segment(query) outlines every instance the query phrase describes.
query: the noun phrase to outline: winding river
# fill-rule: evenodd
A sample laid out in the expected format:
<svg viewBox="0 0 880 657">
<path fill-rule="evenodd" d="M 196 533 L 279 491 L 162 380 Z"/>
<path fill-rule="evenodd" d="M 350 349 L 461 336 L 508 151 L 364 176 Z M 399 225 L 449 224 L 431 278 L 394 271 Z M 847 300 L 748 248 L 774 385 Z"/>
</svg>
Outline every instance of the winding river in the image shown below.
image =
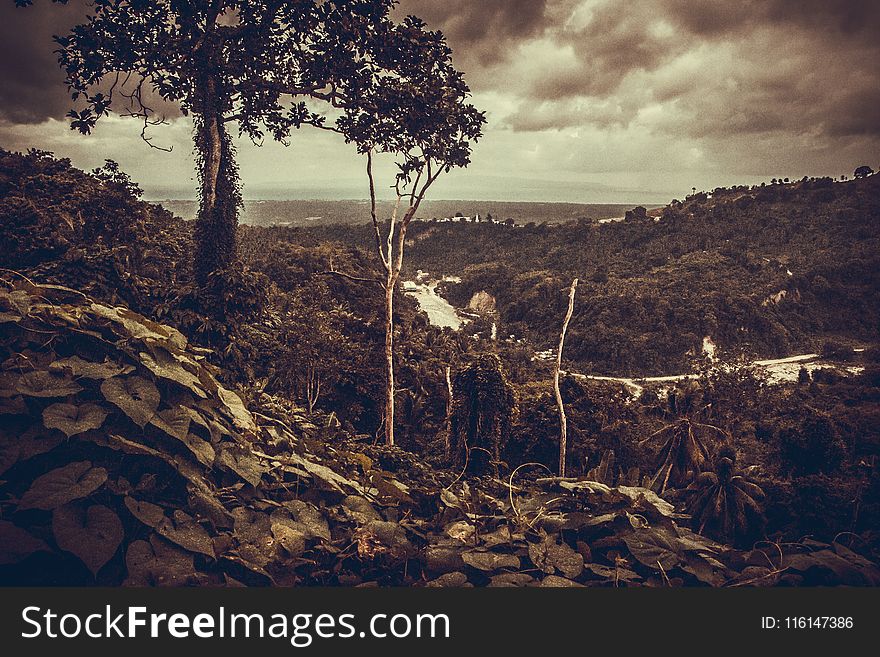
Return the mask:
<svg viewBox="0 0 880 657">
<path fill-rule="evenodd" d="M 429 280 L 425 282 L 409 281 L 404 282 L 404 292 L 417 300 L 421 309 L 426 313 L 431 324 L 440 327 L 448 327 L 458 331 L 466 321 L 449 302 L 437 293 L 436 289 L 441 280 Z M 821 360 L 819 354 L 812 353 L 791 356 L 783 358 L 753 361 L 753 365 L 762 369 L 767 373 L 769 383 L 795 382 L 802 367 L 811 373 L 816 370 L 828 368 L 841 369 L 851 374 L 858 374 L 864 369 L 856 366 L 841 367 Z M 616 377 L 567 372 L 572 376 L 585 379 L 623 383 L 634 395 L 640 394 L 646 384 L 674 383 L 693 378 L 697 378 L 697 374 L 682 374 L 663 376 L 633 377 Z M 716 346 L 708 335 L 703 342 L 704 353 L 710 358 L 714 359 Z M 555 358 L 555 351 L 537 352 L 535 358 L 540 360 Z M 418 281 L 425 280 L 428 275 L 420 271 Z M 452 276 L 442 280 L 458 281 Z"/>
</svg>

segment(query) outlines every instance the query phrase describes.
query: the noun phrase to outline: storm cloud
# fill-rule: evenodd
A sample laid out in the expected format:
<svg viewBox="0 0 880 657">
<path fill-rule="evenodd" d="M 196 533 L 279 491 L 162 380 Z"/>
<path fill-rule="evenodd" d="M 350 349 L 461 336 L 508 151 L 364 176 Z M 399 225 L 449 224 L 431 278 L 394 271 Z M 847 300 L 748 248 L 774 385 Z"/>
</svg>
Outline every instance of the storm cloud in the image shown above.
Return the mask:
<svg viewBox="0 0 880 657">
<path fill-rule="evenodd" d="M 600 189 L 621 202 L 650 196 L 661 202 L 696 187 L 751 182 L 778 176 L 840 175 L 863 163 L 880 164 L 880 3 L 873 0 L 643 0 L 639 2 L 600 0 L 403 0 L 397 12 L 415 14 L 446 35 L 479 107 L 487 111 L 489 123 L 468 170 L 447 178 L 435 192 L 446 197 L 514 197 L 523 180 L 532 181 L 530 199 L 590 201 Z M 55 59 L 51 35 L 67 31 L 85 12 L 83 1 L 64 7 L 43 2 L 18 10 L 7 0 L 0 3 L 0 146 L 52 148 L 83 166 L 94 164 L 96 140 L 63 133 L 69 101 Z M 297 188 L 278 176 L 279 170 L 309 189 L 324 188 L 328 197 L 336 196 L 335 179 L 352 189 L 362 164 L 344 145 L 303 131 L 290 150 L 272 144 L 261 150 L 246 142 L 239 144 L 245 188 L 278 195 Z M 181 118 L 156 131 L 156 139 L 176 147 L 169 166 L 145 166 L 160 157 L 139 143 L 138 128 L 118 119 L 94 135 L 105 141 L 127 169 L 137 171 L 147 192 L 173 194 L 174 185 L 191 164 L 188 122 Z M 333 181 L 326 178 L 328 168 L 338 173 Z M 540 181 L 546 181 L 547 194 L 540 193 Z"/>
</svg>

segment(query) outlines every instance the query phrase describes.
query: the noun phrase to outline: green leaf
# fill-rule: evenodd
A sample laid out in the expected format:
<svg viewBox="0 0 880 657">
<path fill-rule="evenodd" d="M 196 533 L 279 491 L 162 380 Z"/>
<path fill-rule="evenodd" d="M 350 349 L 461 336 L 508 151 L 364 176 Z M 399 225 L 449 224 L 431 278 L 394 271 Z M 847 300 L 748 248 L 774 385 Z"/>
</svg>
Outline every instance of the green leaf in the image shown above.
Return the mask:
<svg viewBox="0 0 880 657">
<path fill-rule="evenodd" d="M 69 502 L 89 495 L 102 486 L 107 479 L 107 471 L 100 467 L 92 467 L 91 461 L 78 461 L 51 471 L 37 478 L 26 493 L 22 497 L 18 509 L 22 510 L 33 509 L 52 510 Z"/>
<path fill-rule="evenodd" d="M 306 548 L 306 534 L 301 531 L 283 523 L 273 523 L 271 526 L 271 533 L 275 540 L 290 557 L 297 557 L 302 555 Z"/>
<path fill-rule="evenodd" d="M 20 393 L 27 396 L 47 398 L 68 396 L 80 392 L 83 388 L 71 379 L 45 371 L 40 370 L 26 373 L 20 376 L 16 384 L 16 390 Z"/>
<path fill-rule="evenodd" d="M 137 374 L 125 377 L 115 377 L 104 381 L 101 385 L 101 391 L 105 398 L 118 407 L 137 424 L 142 427 L 146 425 L 156 413 L 161 398 L 158 388 L 148 379 Z"/>
<path fill-rule="evenodd" d="M 8 521 L 0 520 L 0 565 L 17 564 L 35 552 L 50 552 L 49 548 L 45 542 L 33 536 L 28 532 Z"/>
<path fill-rule="evenodd" d="M 269 470 L 263 465 L 245 449 L 237 445 L 224 445 L 218 457 L 218 463 L 238 475 L 244 480 L 256 488 L 260 484 L 263 474 Z"/>
<path fill-rule="evenodd" d="M 123 308 L 115 308 L 95 303 L 91 303 L 91 310 L 96 314 L 119 324 L 126 330 L 130 337 L 146 341 L 154 341 L 165 343 L 177 349 L 186 349 L 186 338 L 174 328 L 153 322 L 130 310 Z"/>
<path fill-rule="evenodd" d="M 124 500 L 124 504 L 134 517 L 144 524 L 154 529 L 160 525 L 165 517 L 163 509 L 156 505 L 149 502 L 143 501 L 127 496 Z"/>
<path fill-rule="evenodd" d="M 68 504 L 54 510 L 52 520 L 53 533 L 57 544 L 61 549 L 68 551 L 80 558 L 94 575 L 114 556 L 124 537 L 123 526 L 117 514 L 106 506 L 100 505 L 85 506 L 80 504 Z"/>
<path fill-rule="evenodd" d="M 63 441 L 63 436 L 59 432 L 47 430 L 36 424 L 20 436 L 16 437 L 0 433 L 0 476 L 15 464 L 51 450 L 58 446 Z"/>
<path fill-rule="evenodd" d="M 68 437 L 101 427 L 108 414 L 103 408 L 95 404 L 88 403 L 79 405 L 59 403 L 55 403 L 43 410 L 43 422 L 46 428 L 60 430 Z"/>
</svg>

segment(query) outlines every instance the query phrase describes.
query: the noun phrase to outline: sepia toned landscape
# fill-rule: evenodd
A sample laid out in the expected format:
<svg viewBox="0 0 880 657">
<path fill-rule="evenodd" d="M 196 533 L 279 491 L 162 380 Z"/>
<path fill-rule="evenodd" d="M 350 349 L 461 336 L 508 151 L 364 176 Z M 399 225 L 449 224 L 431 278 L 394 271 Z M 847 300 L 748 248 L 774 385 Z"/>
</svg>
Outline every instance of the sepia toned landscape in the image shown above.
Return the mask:
<svg viewBox="0 0 880 657">
<path fill-rule="evenodd" d="M 880 9 L 873 2 L 653 2 L 355 0 L 5 2 L 0 14 L 5 46 L 0 95 L 0 584 L 11 586 L 653 587 L 880 586 L 880 128 L 876 38 Z"/>
</svg>

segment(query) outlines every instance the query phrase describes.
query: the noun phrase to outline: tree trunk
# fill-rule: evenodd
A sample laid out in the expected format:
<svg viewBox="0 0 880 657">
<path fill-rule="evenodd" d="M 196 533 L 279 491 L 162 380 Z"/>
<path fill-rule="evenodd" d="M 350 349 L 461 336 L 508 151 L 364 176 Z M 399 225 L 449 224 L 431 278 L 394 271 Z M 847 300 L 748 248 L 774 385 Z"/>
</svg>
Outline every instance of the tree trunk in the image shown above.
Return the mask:
<svg viewBox="0 0 880 657">
<path fill-rule="evenodd" d="M 385 286 L 385 348 L 386 370 L 386 393 L 385 416 L 385 441 L 388 446 L 394 446 L 394 421 L 395 391 L 393 349 L 393 299 L 397 278 L 393 271 L 388 273 Z"/>
<path fill-rule="evenodd" d="M 451 366 L 447 366 L 445 372 L 447 389 L 446 422 L 445 453 L 449 459 L 451 452 L 452 418 L 454 398 L 454 393 L 451 375 Z"/>
<path fill-rule="evenodd" d="M 201 79 L 199 97 L 195 107 L 196 123 L 195 140 L 199 159 L 200 189 L 200 206 L 194 229 L 194 243 L 193 268 L 196 284 L 204 290 L 211 272 L 228 268 L 236 258 L 236 238 L 240 197 L 237 172 L 232 144 L 226 130 L 221 108 L 225 105 L 219 95 L 218 82 L 213 75 L 206 73 Z M 212 70 L 209 64 L 205 64 L 205 71 Z"/>
<path fill-rule="evenodd" d="M 559 477 L 566 477 L 567 427 L 567 422 L 560 387 L 560 374 L 564 342 L 568 326 L 573 313 L 575 293 L 578 282 L 578 278 L 574 278 L 569 291 L 569 300 L 567 312 L 562 326 L 554 371 L 554 389 L 560 422 Z"/>
</svg>

